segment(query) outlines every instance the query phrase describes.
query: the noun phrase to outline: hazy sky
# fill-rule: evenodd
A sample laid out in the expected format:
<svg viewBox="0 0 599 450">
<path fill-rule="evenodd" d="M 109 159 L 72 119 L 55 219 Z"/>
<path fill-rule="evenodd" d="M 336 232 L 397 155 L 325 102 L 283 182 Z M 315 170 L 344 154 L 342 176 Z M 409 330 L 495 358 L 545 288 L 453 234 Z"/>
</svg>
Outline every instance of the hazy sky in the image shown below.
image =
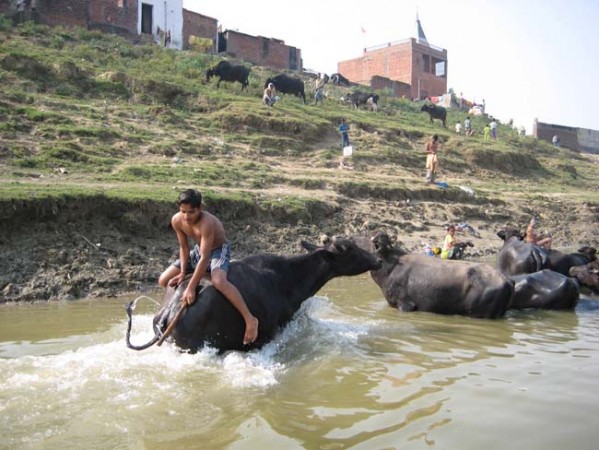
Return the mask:
<svg viewBox="0 0 599 450">
<path fill-rule="evenodd" d="M 416 13 L 430 44 L 448 49 L 448 87 L 468 99 L 486 103 L 487 112 L 505 123 L 511 118 L 530 134 L 534 117 L 544 122 L 599 130 L 599 116 L 595 91 L 599 86 L 599 0 L 593 0 L 350 0 L 340 1 L 310 0 L 275 2 L 264 0 L 223 1 L 183 0 L 185 8 L 217 19 L 224 29 L 232 29 L 249 34 L 281 39 L 287 44 L 301 49 L 304 67 L 316 71 L 330 73 L 337 72 L 337 62 L 362 56 L 364 48 L 416 36 Z"/>
</svg>

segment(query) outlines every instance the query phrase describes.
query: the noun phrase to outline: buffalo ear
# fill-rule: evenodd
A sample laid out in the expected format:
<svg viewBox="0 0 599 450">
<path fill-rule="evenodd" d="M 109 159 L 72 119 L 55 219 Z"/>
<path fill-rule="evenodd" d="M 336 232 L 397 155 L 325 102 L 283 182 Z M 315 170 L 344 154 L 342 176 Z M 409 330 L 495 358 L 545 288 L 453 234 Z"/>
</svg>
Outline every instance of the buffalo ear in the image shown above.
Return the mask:
<svg viewBox="0 0 599 450">
<path fill-rule="evenodd" d="M 316 251 L 319 247 L 316 245 L 311 243 L 304 240 L 301 240 L 300 245 L 306 250 L 311 253 Z"/>
<path fill-rule="evenodd" d="M 499 238 L 505 241 L 506 237 L 506 233 L 504 229 L 500 230 L 496 233 Z"/>
<path fill-rule="evenodd" d="M 342 253 L 346 252 L 351 244 L 351 242 L 346 239 L 337 238 L 333 238 L 332 242 L 333 246 L 334 249 L 340 253 Z"/>
</svg>

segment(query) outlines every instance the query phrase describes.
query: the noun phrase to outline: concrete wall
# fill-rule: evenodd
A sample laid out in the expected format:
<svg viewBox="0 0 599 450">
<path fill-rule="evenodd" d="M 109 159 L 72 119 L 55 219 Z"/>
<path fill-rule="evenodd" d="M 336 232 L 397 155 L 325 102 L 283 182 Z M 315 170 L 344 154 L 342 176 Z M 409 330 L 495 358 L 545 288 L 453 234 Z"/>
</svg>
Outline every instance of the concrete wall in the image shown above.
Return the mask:
<svg viewBox="0 0 599 450">
<path fill-rule="evenodd" d="M 269 67 L 276 69 L 288 69 L 300 71 L 302 67 L 301 51 L 297 48 L 286 45 L 284 41 L 272 38 L 267 38 L 259 36 L 253 36 L 235 31 L 228 30 L 222 33 L 220 39 L 224 39 L 226 43 L 226 49 L 223 53 L 239 59 L 245 60 L 257 65 Z"/>
<path fill-rule="evenodd" d="M 540 140 L 544 140 L 548 142 L 552 142 L 553 136 L 558 135 L 561 147 L 583 152 L 599 154 L 599 131 L 587 129 L 564 126 L 539 122 L 536 118 L 533 124 L 533 136 Z"/>
<path fill-rule="evenodd" d="M 152 35 L 156 43 L 163 44 L 170 48 L 175 48 L 181 50 L 183 47 L 183 13 L 182 0 L 139 0 L 137 33 L 141 35 L 142 27 L 142 16 L 144 4 L 152 6 Z M 162 35 L 163 32 L 170 33 L 170 41 L 165 44 Z"/>
</svg>

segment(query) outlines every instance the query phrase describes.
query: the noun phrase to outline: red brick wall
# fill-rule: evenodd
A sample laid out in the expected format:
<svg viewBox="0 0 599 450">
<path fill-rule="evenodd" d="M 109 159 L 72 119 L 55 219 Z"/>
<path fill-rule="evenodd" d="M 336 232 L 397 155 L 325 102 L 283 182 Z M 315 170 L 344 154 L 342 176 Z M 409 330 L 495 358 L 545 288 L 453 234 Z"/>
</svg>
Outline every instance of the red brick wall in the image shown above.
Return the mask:
<svg viewBox="0 0 599 450">
<path fill-rule="evenodd" d="M 138 10 L 138 0 L 95 0 L 89 2 L 89 28 L 97 28 L 105 31 L 123 34 L 137 34 Z"/>
<path fill-rule="evenodd" d="M 36 8 L 36 16 L 40 22 L 52 26 L 79 26 L 85 28 L 98 28 L 109 32 L 128 35 L 137 34 L 137 22 L 138 0 L 37 0 L 35 4 Z"/>
<path fill-rule="evenodd" d="M 203 38 L 207 38 L 215 41 L 218 27 L 218 20 L 201 14 L 183 9 L 183 49 L 189 49 L 189 39 L 191 35 Z"/>
<path fill-rule="evenodd" d="M 52 26 L 62 25 L 69 26 L 78 26 L 87 28 L 88 22 L 88 0 L 46 0 L 37 2 L 37 10 L 39 14 L 40 21 L 45 24 Z"/>
<path fill-rule="evenodd" d="M 288 46 L 282 41 L 275 39 L 258 36 L 253 36 L 229 30 L 225 33 L 227 42 L 226 53 L 234 57 L 248 61 L 261 66 L 265 66 L 277 69 L 283 69 L 302 70 L 301 50 Z M 293 66 L 289 56 L 292 51 L 296 52 L 295 66 Z"/>
<path fill-rule="evenodd" d="M 350 80 L 357 83 L 368 84 L 373 76 L 380 76 L 411 85 L 411 91 L 407 97 L 418 98 L 418 84 L 420 79 L 420 93 L 429 96 L 438 96 L 447 92 L 447 51 L 419 44 L 413 38 L 400 43 L 384 46 L 370 50 L 365 49 L 362 57 L 338 63 L 338 71 Z M 437 77 L 434 73 L 434 64 L 432 64 L 432 58 L 445 61 L 445 77 Z M 428 73 L 424 71 L 423 54 L 428 55 L 431 62 Z"/>
<path fill-rule="evenodd" d="M 371 88 L 375 90 L 386 89 L 391 89 L 394 96 L 399 97 L 412 98 L 411 93 L 411 87 L 409 84 L 383 77 L 375 76 L 371 78 L 370 84 Z"/>
</svg>

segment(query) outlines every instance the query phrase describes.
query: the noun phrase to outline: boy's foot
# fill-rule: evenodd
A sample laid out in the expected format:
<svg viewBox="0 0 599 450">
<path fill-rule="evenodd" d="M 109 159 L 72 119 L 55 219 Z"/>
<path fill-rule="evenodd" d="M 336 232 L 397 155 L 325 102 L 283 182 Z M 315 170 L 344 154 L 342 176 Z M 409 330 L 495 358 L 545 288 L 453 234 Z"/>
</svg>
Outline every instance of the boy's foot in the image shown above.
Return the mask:
<svg viewBox="0 0 599 450">
<path fill-rule="evenodd" d="M 243 344 L 246 345 L 253 343 L 257 339 L 258 333 L 258 327 L 259 321 L 254 317 L 249 321 L 251 322 L 246 323 L 246 328 L 244 337 Z"/>
</svg>

